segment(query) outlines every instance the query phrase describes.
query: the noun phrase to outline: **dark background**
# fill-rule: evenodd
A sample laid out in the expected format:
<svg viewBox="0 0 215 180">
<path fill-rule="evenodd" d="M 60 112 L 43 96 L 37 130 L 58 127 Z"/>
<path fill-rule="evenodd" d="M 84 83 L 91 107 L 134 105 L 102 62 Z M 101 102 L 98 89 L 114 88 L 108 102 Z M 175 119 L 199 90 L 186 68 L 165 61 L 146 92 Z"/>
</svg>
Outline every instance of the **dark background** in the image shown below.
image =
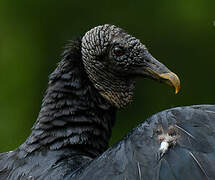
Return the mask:
<svg viewBox="0 0 215 180">
<path fill-rule="evenodd" d="M 179 1 L 164 0 L 160 1 L 154 0 L 135 0 L 129 1 L 115 0 L 103 1 L 99 0 L 95 1 L 71 0 L 38 0 L 34 1 L 24 0 L 0 0 L 0 151 L 7 151 L 15 148 L 23 142 L 29 134 L 33 123 L 36 120 L 43 94 L 47 86 L 47 77 L 54 69 L 59 60 L 59 56 L 66 41 L 75 38 L 95 26 L 107 23 L 117 25 L 125 29 L 131 34 L 141 39 L 156 58 L 165 64 L 180 77 L 182 89 L 178 95 L 174 95 L 174 90 L 162 84 L 148 80 L 138 80 L 135 96 L 133 104 L 118 113 L 117 123 L 113 131 L 113 136 L 111 144 L 116 142 L 130 130 L 152 114 L 165 109 L 177 106 L 196 104 L 202 104 L 215 103 L 215 84 L 214 80 L 215 66 L 215 0 L 199 0 Z"/>
</svg>

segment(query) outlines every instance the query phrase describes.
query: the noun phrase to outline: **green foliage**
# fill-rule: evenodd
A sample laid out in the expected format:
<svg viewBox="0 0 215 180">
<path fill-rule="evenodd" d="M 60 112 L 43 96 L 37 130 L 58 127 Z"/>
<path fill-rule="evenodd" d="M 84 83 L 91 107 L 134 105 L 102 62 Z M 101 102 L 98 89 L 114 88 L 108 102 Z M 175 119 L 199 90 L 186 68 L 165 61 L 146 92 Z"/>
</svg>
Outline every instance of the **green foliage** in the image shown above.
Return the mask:
<svg viewBox="0 0 215 180">
<path fill-rule="evenodd" d="M 214 77 L 215 57 L 214 53 L 215 39 L 215 28 L 212 23 L 215 19 L 215 0 L 207 0 L 174 1 L 166 0 L 158 1 L 152 0 L 116 1 L 112 0 L 106 1 L 87 1 L 49 0 L 45 1 L 41 0 L 34 1 L 22 0 L 0 0 L 0 80 L 1 84 L 0 89 L 0 151 L 7 151 L 15 148 L 22 143 L 29 134 L 32 125 L 36 119 L 39 110 L 42 97 L 47 85 L 47 76 L 54 68 L 59 59 L 62 48 L 68 39 L 73 39 L 96 25 L 108 23 L 117 25 L 125 29 L 130 33 L 142 40 L 154 56 L 169 67 L 173 71 L 178 74 L 181 80 L 182 90 L 179 95 L 174 95 L 174 90 L 162 84 L 156 83 L 150 80 L 138 80 L 134 103 L 126 109 L 119 112 L 116 125 L 114 129 L 111 144 L 116 142 L 130 130 L 152 114 L 171 107 L 182 105 L 215 103 L 215 88 Z"/>
</svg>

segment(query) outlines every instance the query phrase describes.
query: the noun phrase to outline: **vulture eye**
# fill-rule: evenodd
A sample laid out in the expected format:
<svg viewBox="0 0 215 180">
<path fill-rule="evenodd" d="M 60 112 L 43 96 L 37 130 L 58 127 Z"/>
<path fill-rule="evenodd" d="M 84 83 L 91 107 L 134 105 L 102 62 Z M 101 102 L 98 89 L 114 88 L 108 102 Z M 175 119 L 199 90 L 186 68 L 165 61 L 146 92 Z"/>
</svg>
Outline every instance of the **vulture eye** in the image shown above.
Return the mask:
<svg viewBox="0 0 215 180">
<path fill-rule="evenodd" d="M 120 56 L 124 55 L 124 49 L 121 47 L 118 46 L 114 47 L 113 51 L 116 56 Z"/>
</svg>

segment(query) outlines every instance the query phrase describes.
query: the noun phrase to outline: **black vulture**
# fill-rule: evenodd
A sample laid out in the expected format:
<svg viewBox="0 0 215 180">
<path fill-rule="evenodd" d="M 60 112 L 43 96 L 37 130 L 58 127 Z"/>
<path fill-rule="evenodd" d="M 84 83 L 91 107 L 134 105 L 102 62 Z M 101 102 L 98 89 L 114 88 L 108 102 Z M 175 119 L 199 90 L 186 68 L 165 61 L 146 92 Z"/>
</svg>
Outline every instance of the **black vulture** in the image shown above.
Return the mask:
<svg viewBox="0 0 215 180">
<path fill-rule="evenodd" d="M 137 39 L 116 26 L 106 24 L 92 29 L 80 38 L 68 44 L 57 67 L 49 77 L 49 85 L 44 97 L 38 117 L 27 140 L 15 150 L 0 154 L 0 180 L 18 180 L 33 179 L 37 180 L 86 179 L 92 180 L 97 179 L 111 180 L 117 179 L 121 180 L 136 179 L 160 180 L 177 179 L 215 179 L 215 167 L 214 163 L 215 157 L 215 107 L 209 105 L 182 107 L 167 110 L 154 115 L 132 131 L 117 144 L 108 149 L 108 143 L 111 136 L 111 130 L 114 124 L 117 109 L 124 107 L 131 102 L 135 85 L 135 78 L 139 76 L 150 78 L 175 87 L 177 93 L 181 87 L 178 77 L 165 66 L 152 57 L 145 46 Z"/>
</svg>

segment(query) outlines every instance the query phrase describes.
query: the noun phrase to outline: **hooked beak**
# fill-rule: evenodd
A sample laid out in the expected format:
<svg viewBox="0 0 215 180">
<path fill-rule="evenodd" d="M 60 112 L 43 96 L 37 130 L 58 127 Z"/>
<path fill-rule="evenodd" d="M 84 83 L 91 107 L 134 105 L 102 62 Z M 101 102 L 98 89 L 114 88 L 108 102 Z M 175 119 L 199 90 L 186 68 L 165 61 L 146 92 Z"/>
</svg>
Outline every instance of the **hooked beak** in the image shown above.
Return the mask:
<svg viewBox="0 0 215 180">
<path fill-rule="evenodd" d="M 144 76 L 154 79 L 169 85 L 175 88 L 175 93 L 177 94 L 180 90 L 180 81 L 177 75 L 169 70 L 167 67 L 155 59 L 149 52 L 145 52 L 144 55 L 144 61 L 143 66 L 139 69 L 139 73 Z"/>
</svg>

